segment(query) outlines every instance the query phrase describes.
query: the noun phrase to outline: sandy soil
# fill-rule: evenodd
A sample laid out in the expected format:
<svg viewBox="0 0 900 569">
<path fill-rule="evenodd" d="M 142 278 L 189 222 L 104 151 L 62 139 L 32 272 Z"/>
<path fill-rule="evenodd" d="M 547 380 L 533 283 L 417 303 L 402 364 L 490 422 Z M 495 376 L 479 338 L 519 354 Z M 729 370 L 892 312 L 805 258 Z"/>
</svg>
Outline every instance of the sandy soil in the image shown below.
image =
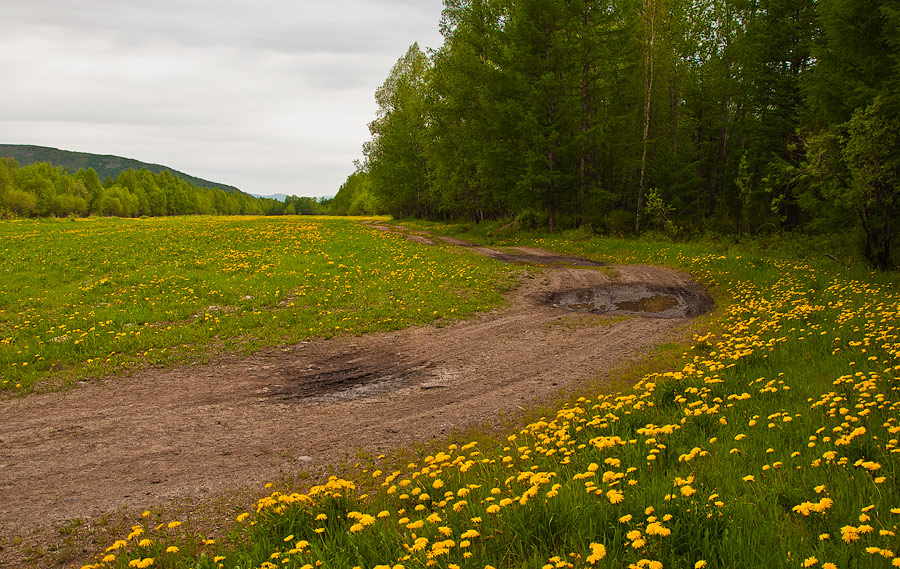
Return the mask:
<svg viewBox="0 0 900 569">
<path fill-rule="evenodd" d="M 604 375 L 615 367 L 643 355 L 688 319 L 654 314 L 614 318 L 567 310 L 552 302 L 560 292 L 612 285 L 652 286 L 654 290 L 685 291 L 706 310 L 713 305 L 688 276 L 671 270 L 646 266 L 611 266 L 601 270 L 570 267 L 574 258 L 554 259 L 541 250 L 528 250 L 520 254 L 542 257 L 551 267 L 526 278 L 510 297 L 510 307 L 472 320 L 443 327 L 424 327 L 360 337 L 340 337 L 266 351 L 249 357 L 226 356 L 208 364 L 166 369 L 147 369 L 132 376 L 95 382 L 61 393 L 48 393 L 0 402 L 0 532 L 10 537 L 74 517 L 88 519 L 121 507 L 142 508 L 183 498 L 212 496 L 228 487 L 260 484 L 288 472 L 354 457 L 359 448 L 374 454 L 444 434 L 456 428 L 495 421 L 497 417 Z"/>
</svg>

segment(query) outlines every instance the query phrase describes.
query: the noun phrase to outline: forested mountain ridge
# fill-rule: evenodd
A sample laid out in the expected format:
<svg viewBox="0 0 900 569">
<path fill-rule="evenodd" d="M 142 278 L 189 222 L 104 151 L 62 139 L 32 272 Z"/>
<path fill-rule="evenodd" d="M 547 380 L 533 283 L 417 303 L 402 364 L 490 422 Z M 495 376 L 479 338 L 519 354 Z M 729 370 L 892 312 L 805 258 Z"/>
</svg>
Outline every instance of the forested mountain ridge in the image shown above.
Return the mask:
<svg viewBox="0 0 900 569">
<path fill-rule="evenodd" d="M 137 170 L 146 169 L 153 173 L 158 174 L 166 170 L 197 187 L 216 188 L 229 192 L 242 192 L 238 188 L 229 185 L 208 181 L 159 164 L 151 164 L 124 157 L 63 150 L 50 147 L 31 145 L 0 144 L 0 158 L 14 158 L 19 165 L 26 166 L 40 162 L 47 162 L 74 172 L 78 170 L 91 168 L 96 172 L 100 179 L 104 181 L 107 177 L 114 179 L 122 172 L 129 169 Z"/>
<path fill-rule="evenodd" d="M 15 159 L 0 157 L 0 219 L 7 217 L 20 217 L 115 216 L 122 217 L 198 215 L 262 215 L 323 214 L 328 212 L 330 200 L 289 196 L 283 202 L 273 199 L 255 197 L 239 191 L 228 192 L 219 188 L 199 187 L 167 170 L 155 173 L 146 168 L 122 170 L 115 178 L 107 177 L 103 182 L 93 168 L 84 168 L 73 172 L 49 162 L 37 162 L 21 167 Z"/>
<path fill-rule="evenodd" d="M 755 234 L 771 230 L 832 234 L 857 232 L 863 254 L 875 267 L 895 267 L 900 211 L 900 0 L 505 0 L 445 0 L 440 29 L 446 41 L 440 49 L 426 54 L 413 44 L 374 95 L 379 109 L 369 128 L 373 137 L 364 147 L 365 161 L 346 187 L 363 188 L 394 215 L 475 219 L 517 217 L 522 224 L 555 229 L 589 225 L 598 231 L 632 234 L 654 227 L 675 237 L 687 234 Z"/>
</svg>

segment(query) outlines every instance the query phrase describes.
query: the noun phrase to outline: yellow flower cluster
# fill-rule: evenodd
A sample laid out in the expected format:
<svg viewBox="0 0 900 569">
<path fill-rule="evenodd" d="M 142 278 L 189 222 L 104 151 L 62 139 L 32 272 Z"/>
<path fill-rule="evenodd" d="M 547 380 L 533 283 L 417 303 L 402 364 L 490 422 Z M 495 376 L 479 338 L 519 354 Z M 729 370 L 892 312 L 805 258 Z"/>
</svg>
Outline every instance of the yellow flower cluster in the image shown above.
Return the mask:
<svg viewBox="0 0 900 569">
<path fill-rule="evenodd" d="M 552 568 L 599 566 L 644 568 L 778 565 L 841 569 L 852 566 L 899 566 L 900 486 L 895 478 L 900 461 L 900 328 L 900 295 L 890 288 L 820 273 L 806 264 L 769 261 L 772 281 L 763 286 L 714 272 L 723 257 L 707 255 L 680 260 L 708 283 L 718 280 L 733 300 L 695 341 L 672 371 L 645 374 L 631 389 L 582 397 L 516 430 L 499 442 L 455 444 L 404 466 L 379 459 L 361 472 L 361 485 L 337 476 L 303 494 L 275 492 L 257 502 L 254 514 L 238 518 L 257 544 L 272 528 L 291 529 L 268 540 L 270 559 L 257 559 L 256 566 L 349 565 L 345 551 L 368 552 L 359 567 L 492 567 L 528 564 Z M 305 542 L 283 545 L 299 535 Z"/>
</svg>

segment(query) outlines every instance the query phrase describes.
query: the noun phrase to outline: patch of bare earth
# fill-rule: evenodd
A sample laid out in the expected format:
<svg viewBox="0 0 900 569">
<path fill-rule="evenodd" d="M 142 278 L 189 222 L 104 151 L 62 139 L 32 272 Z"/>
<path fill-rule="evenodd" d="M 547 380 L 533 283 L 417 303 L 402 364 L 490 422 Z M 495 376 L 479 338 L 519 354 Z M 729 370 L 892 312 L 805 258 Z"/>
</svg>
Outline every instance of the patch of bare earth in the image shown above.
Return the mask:
<svg viewBox="0 0 900 569">
<path fill-rule="evenodd" d="M 422 327 L 387 333 L 319 340 L 245 357 L 229 356 L 209 364 L 166 369 L 148 369 L 131 376 L 92 383 L 66 392 L 42 394 L 0 402 L 0 533 L 7 537 L 6 564 L 18 564 L 8 538 L 74 518 L 90 519 L 123 506 L 136 509 L 189 497 L 211 497 L 227 488 L 261 485 L 283 473 L 351 458 L 361 449 L 374 454 L 435 437 L 461 427 L 495 421 L 500 413 L 508 413 L 600 377 L 625 362 L 641 357 L 688 320 L 685 316 L 626 310 L 617 311 L 630 317 L 604 318 L 589 294 L 568 310 L 558 302 L 560 292 L 602 290 L 606 287 L 649 286 L 655 295 L 686 290 L 700 295 L 698 287 L 685 274 L 649 266 L 617 266 L 604 269 L 550 268 L 525 279 L 510 296 L 510 307 L 472 320 L 441 327 Z M 543 251 L 529 250 L 521 254 L 548 258 Z M 701 309 L 712 308 L 706 295 Z"/>
</svg>

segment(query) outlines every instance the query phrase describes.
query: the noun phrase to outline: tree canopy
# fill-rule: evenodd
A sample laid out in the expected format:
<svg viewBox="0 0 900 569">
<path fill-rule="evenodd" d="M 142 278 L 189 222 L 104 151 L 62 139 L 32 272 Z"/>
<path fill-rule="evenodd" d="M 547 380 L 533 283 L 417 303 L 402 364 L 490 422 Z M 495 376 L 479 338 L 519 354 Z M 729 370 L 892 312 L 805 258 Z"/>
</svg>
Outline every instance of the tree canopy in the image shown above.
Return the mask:
<svg viewBox="0 0 900 569">
<path fill-rule="evenodd" d="M 375 95 L 379 107 L 358 179 L 365 175 L 368 192 L 393 215 L 480 219 L 513 218 L 554 229 L 589 225 L 600 232 L 633 233 L 652 227 L 664 210 L 673 234 L 710 232 L 753 235 L 770 230 L 845 232 L 848 223 L 858 231 L 864 255 L 877 267 L 895 266 L 898 179 L 900 175 L 900 0 L 601 0 L 445 0 L 440 28 L 445 40 L 441 48 L 425 55 L 415 44 L 401 57 Z"/>
<path fill-rule="evenodd" d="M 124 170 L 114 178 L 107 178 L 103 183 L 92 168 L 82 169 L 70 174 L 63 168 L 42 161 L 22 167 L 12 158 L 0 158 L 0 216 L 41 217 L 55 216 L 60 217 L 92 215 L 126 217 L 186 215 L 200 214 L 211 215 L 253 215 L 320 214 L 328 213 L 328 201 L 305 197 L 288 197 L 285 202 L 214 188 L 200 188 L 166 170 L 156 173 L 144 168 Z"/>
</svg>

